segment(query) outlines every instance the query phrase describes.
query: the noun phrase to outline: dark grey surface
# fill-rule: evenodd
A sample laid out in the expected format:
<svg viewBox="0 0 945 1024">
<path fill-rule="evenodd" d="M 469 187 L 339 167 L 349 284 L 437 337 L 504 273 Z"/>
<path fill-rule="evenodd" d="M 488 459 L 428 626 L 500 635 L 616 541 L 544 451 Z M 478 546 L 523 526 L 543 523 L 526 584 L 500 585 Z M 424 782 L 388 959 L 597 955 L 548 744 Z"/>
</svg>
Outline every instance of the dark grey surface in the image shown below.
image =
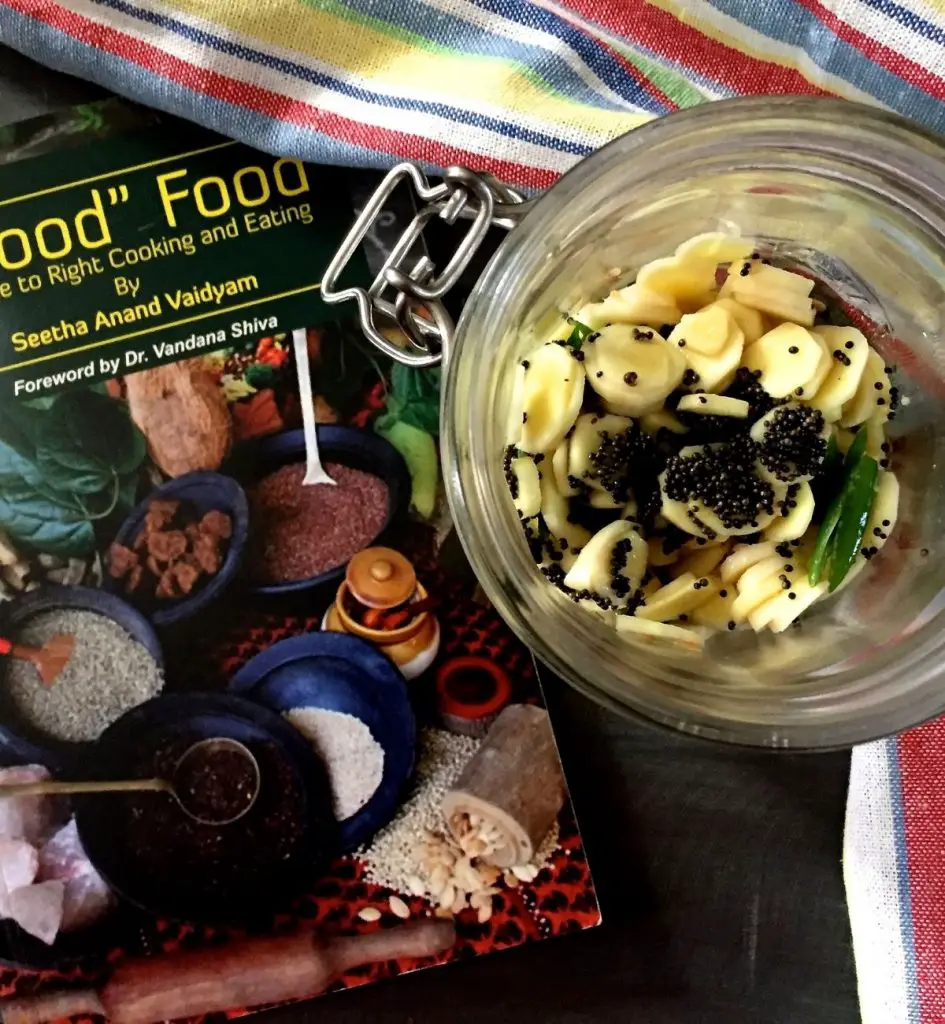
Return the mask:
<svg viewBox="0 0 945 1024">
<path fill-rule="evenodd" d="M 573 1024 L 623 1020 L 646 1024 L 842 1024 L 859 1020 L 840 865 L 842 824 L 848 765 L 848 755 L 779 756 L 710 747 L 616 718 L 560 685 L 550 685 L 549 700 L 603 908 L 605 925 L 591 932 L 465 963 L 267 1014 L 266 1021 L 317 1021 L 321 1024 L 480 1024 L 487 1014 L 520 1024 Z M 0 47 L 0 124 L 98 95 L 92 88 L 45 71 Z"/>
</svg>

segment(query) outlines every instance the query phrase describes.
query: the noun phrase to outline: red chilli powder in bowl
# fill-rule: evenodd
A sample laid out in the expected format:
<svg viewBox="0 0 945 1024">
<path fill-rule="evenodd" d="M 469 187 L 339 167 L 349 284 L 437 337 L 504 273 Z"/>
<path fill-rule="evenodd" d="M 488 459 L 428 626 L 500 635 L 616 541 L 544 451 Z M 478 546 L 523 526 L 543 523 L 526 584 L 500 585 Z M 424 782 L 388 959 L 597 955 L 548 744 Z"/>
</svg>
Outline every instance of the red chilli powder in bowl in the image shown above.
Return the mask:
<svg viewBox="0 0 945 1024">
<path fill-rule="evenodd" d="M 278 584 L 308 579 L 344 564 L 354 555 L 372 542 L 384 526 L 388 512 L 388 487 L 380 478 L 360 470 L 337 464 L 326 464 L 325 468 L 337 485 L 303 485 L 305 463 L 286 465 L 264 477 L 248 490 L 252 524 L 249 545 L 249 570 L 254 581 L 261 584 Z"/>
</svg>

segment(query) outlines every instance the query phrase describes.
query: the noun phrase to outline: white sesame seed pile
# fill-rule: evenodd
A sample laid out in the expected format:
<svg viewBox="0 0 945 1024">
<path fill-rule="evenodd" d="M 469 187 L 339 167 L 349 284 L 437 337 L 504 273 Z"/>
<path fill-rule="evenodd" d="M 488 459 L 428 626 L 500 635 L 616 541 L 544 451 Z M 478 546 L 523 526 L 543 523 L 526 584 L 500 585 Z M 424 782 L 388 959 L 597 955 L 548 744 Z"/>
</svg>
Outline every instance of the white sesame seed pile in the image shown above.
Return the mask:
<svg viewBox="0 0 945 1024">
<path fill-rule="evenodd" d="M 374 738 L 368 726 L 355 716 L 333 710 L 314 707 L 300 707 L 284 712 L 284 716 L 313 746 L 326 767 L 332 793 L 334 814 L 338 821 L 347 820 L 360 810 L 376 792 L 383 778 L 384 751 Z"/>
</svg>

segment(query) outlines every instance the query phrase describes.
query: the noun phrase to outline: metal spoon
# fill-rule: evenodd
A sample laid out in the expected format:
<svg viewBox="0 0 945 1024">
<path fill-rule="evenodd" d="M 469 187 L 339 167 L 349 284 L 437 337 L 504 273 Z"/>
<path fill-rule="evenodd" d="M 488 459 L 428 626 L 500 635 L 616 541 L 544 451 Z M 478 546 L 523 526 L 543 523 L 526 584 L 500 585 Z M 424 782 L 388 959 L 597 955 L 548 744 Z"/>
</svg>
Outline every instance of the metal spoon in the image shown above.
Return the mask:
<svg viewBox="0 0 945 1024">
<path fill-rule="evenodd" d="M 302 481 L 303 485 L 324 484 L 335 485 L 336 481 L 327 473 L 322 464 L 319 452 L 310 371 L 306 329 L 297 329 L 292 332 L 296 368 L 298 380 L 306 451 L 306 473 Z"/>
<path fill-rule="evenodd" d="M 253 768 L 253 783 L 247 796 L 246 804 L 236 814 L 223 818 L 209 818 L 196 813 L 190 808 L 175 787 L 174 782 L 160 778 L 121 780 L 87 781 L 45 781 L 0 785 L 0 799 L 11 797 L 44 796 L 123 792 L 161 792 L 169 794 L 188 816 L 202 824 L 219 826 L 231 824 L 242 818 L 254 805 L 260 791 L 260 773 L 258 763 L 251 751 L 243 743 L 227 738 L 209 738 L 195 743 L 188 748 L 177 762 L 173 774 L 176 781 L 181 776 L 189 761 L 196 756 L 226 750 L 240 754 Z"/>
</svg>

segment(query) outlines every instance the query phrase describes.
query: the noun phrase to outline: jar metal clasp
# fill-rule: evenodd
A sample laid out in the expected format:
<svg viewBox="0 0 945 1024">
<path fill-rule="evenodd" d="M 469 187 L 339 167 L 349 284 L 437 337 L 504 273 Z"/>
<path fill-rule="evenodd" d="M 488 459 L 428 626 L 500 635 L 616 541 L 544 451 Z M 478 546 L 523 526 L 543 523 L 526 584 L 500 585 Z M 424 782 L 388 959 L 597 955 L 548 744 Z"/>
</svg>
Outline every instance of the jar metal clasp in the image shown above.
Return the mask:
<svg viewBox="0 0 945 1024">
<path fill-rule="evenodd" d="M 413 163 L 401 163 L 390 170 L 359 214 L 322 277 L 322 296 L 330 305 L 352 300 L 357 302 L 361 327 L 366 339 L 393 360 L 417 368 L 433 366 L 448 358 L 456 327 L 442 299 L 457 282 L 483 242 L 490 227 L 511 229 L 528 213 L 534 202 L 487 173 L 454 166 L 447 168 L 441 183 L 431 184 L 423 171 Z M 396 189 L 406 180 L 423 205 L 396 242 L 371 285 L 367 289 L 358 286 L 340 287 L 342 273 Z M 462 219 L 471 222 L 445 267 L 438 272 L 426 254 L 416 257 L 415 244 L 429 221 L 436 217 L 451 225 Z M 381 324 L 397 323 L 407 337 L 406 346 L 397 345 L 382 333 Z"/>
</svg>

